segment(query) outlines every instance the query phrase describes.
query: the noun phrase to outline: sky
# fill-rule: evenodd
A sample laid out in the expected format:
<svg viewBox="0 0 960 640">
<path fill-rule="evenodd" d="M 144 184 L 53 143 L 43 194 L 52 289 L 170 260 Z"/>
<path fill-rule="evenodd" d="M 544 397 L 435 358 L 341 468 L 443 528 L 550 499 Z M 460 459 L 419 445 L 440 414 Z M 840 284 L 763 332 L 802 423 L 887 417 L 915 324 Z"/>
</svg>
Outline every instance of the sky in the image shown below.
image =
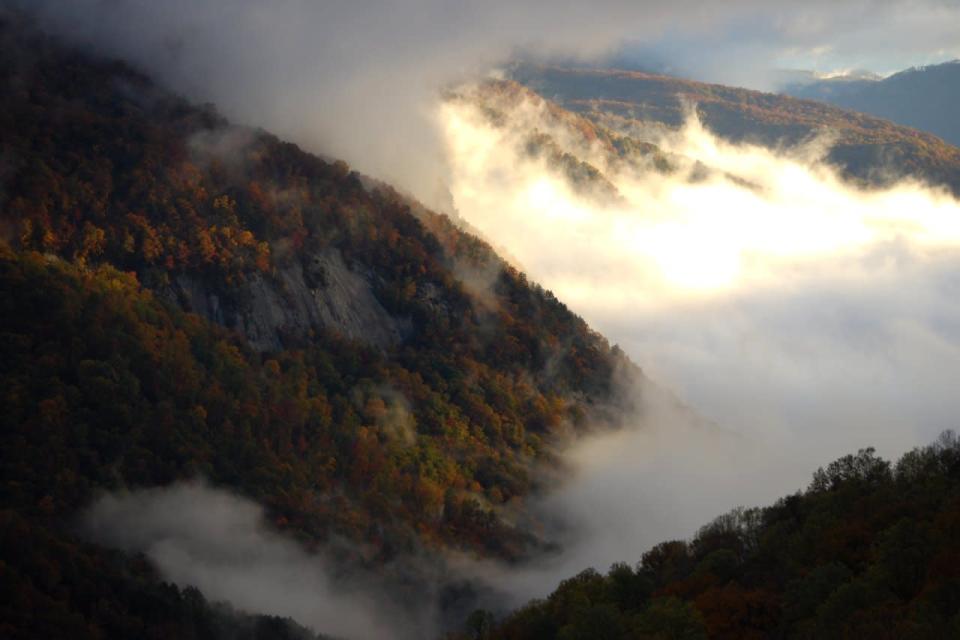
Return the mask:
<svg viewBox="0 0 960 640">
<path fill-rule="evenodd" d="M 798 2 L 796 8 L 772 15 L 759 12 L 719 25 L 706 33 L 691 33 L 683 29 L 670 28 L 661 35 L 633 40 L 629 36 L 613 56 L 613 60 L 624 65 L 634 64 L 696 80 L 738 86 L 765 91 L 776 91 L 783 79 L 778 71 L 803 70 L 822 75 L 844 74 L 857 71 L 868 71 L 883 77 L 910 67 L 946 62 L 960 58 L 960 37 L 957 20 L 958 2 L 841 2 L 825 10 Z"/>
</svg>

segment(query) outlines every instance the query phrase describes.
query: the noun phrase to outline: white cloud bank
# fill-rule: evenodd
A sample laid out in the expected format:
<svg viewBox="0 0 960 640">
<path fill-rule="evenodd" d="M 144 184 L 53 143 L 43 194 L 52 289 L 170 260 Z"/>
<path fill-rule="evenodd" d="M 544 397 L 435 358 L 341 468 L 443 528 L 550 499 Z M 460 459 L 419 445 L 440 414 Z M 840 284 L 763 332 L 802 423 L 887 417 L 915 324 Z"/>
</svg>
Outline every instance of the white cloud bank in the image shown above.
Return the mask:
<svg viewBox="0 0 960 640">
<path fill-rule="evenodd" d="M 563 513 L 575 532 L 563 557 L 514 581 L 523 597 L 591 565 L 603 570 L 613 561 L 637 561 L 644 550 L 661 539 L 692 536 L 698 526 L 737 505 L 758 506 L 806 485 L 813 469 L 868 444 L 890 457 L 932 440 L 943 429 L 956 427 L 960 413 L 960 268 L 960 204 L 943 191 L 907 182 L 879 191 L 860 190 L 842 181 L 822 161 L 824 141 L 784 152 L 721 142 L 694 122 L 657 140 L 679 168 L 670 173 L 612 165 L 600 147 L 584 148 L 537 104 L 526 102 L 506 110 L 499 126 L 461 99 L 441 108 L 453 178 L 451 191 L 459 213 L 599 331 L 618 344 L 655 379 L 710 420 L 740 437 L 716 436 L 690 426 L 682 415 L 663 413 L 638 429 L 596 439 L 570 453 L 580 474 L 546 503 L 553 513 Z M 532 128 L 552 134 L 562 147 L 597 166 L 623 197 L 613 203 L 576 192 L 555 166 L 523 151 Z"/>
</svg>

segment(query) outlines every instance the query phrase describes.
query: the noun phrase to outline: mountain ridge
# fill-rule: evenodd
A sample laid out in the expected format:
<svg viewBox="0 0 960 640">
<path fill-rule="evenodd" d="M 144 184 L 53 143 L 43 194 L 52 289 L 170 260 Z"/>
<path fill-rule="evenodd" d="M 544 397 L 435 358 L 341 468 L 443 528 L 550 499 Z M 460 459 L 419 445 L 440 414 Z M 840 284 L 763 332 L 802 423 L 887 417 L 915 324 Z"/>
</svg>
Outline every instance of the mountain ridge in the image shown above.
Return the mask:
<svg viewBox="0 0 960 640">
<path fill-rule="evenodd" d="M 99 493 L 202 478 L 262 503 L 272 526 L 314 548 L 346 539 L 342 563 L 383 567 L 391 557 L 425 557 L 420 572 L 441 577 L 445 616 L 476 597 L 456 576 L 445 577 L 443 553 L 451 549 L 515 563 L 552 545 L 523 503 L 543 489 L 542 469 L 562 473 L 558 450 L 573 437 L 608 427 L 637 408 L 624 388 L 643 373 L 552 295 L 496 255 L 490 246 L 385 185 L 366 180 L 342 162 L 323 160 L 260 130 L 232 126 L 209 105 L 193 106 L 120 61 L 90 56 L 36 31 L 24 18 L 5 13 L 0 21 L 0 54 L 12 63 L 0 70 L 0 155 L 4 160 L 0 205 L 3 366 L 0 490 L 11 537 L 27 529 L 55 539 L 30 561 L 56 567 L 59 548 L 97 573 L 131 574 L 130 558 L 94 561 L 102 551 L 77 539 L 67 523 Z M 30 590 L 30 571 L 5 573 L 5 589 L 24 593 L 26 610 L 51 596 L 59 609 L 43 626 L 48 637 L 98 637 L 121 624 L 91 607 L 82 578 L 53 578 L 41 589 Z M 425 584 L 426 576 L 403 568 L 382 580 L 401 591 L 411 611 L 435 605 L 412 597 L 409 584 Z M 143 592 L 139 581 L 121 582 L 104 600 L 129 613 L 128 595 Z M 23 637 L 39 632 L 35 622 L 13 617 Z"/>
<path fill-rule="evenodd" d="M 753 142 L 772 148 L 802 144 L 823 131 L 829 131 L 833 139 L 826 159 L 845 177 L 863 186 L 883 186 L 904 178 L 918 178 L 931 184 L 944 186 L 955 195 L 960 194 L 960 150 L 933 135 L 861 113 L 842 109 L 815 101 L 640 72 L 599 69 L 590 70 L 528 65 L 516 65 L 510 72 L 513 78 L 572 110 L 600 123 L 611 118 L 624 120 L 628 123 L 652 123 L 670 128 L 681 127 L 693 105 L 704 126 L 722 138 L 735 142 Z"/>
<path fill-rule="evenodd" d="M 960 95 L 960 61 L 955 60 L 942 63 L 910 68 L 877 80 L 822 81 L 784 86 L 781 92 L 798 97 L 815 100 L 870 114 L 931 133 L 954 145 L 960 144 L 960 130 L 954 117 L 955 106 Z"/>
</svg>

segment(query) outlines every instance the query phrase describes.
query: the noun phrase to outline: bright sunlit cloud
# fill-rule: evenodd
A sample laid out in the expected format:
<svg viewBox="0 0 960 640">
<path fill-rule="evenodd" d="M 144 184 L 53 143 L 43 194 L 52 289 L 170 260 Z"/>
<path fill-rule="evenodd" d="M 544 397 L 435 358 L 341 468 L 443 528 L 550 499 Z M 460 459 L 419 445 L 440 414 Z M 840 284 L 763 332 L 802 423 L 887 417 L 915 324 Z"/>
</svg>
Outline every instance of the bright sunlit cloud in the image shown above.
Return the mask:
<svg viewBox="0 0 960 640">
<path fill-rule="evenodd" d="M 615 285 L 614 299 L 642 295 L 646 302 L 713 295 L 776 282 L 784 273 L 820 268 L 824 260 L 856 258 L 881 245 L 904 242 L 918 252 L 960 246 L 960 209 L 950 197 L 912 183 L 877 192 L 863 192 L 843 183 L 832 171 L 818 164 L 818 144 L 780 157 L 761 147 L 727 145 L 713 137 L 693 119 L 679 134 L 659 140 L 664 150 L 702 163 L 714 171 L 705 179 L 688 181 L 675 174 L 624 171 L 604 174 L 624 198 L 615 205 L 603 206 L 577 195 L 568 183 L 543 163 L 523 157 L 518 130 L 494 126 L 464 104 L 448 104 L 442 110 L 453 167 L 452 191 L 460 213 L 578 308 L 589 303 L 581 296 L 604 296 L 609 285 Z M 624 278 L 634 285 L 625 290 L 620 285 Z M 570 251 L 580 259 L 565 260 Z"/>
<path fill-rule="evenodd" d="M 806 485 L 811 472 L 845 452 L 872 445 L 889 458 L 933 439 L 940 430 L 957 427 L 960 405 L 954 386 L 960 375 L 960 204 L 940 190 L 912 182 L 870 192 L 845 183 L 823 161 L 828 139 L 781 152 L 719 141 L 695 121 L 657 141 L 677 170 L 659 173 L 649 162 L 616 164 L 598 143 L 586 143 L 535 100 L 496 103 L 503 116 L 493 120 L 471 106 L 479 94 L 467 90 L 467 99 L 448 101 L 440 111 L 453 178 L 451 191 L 460 215 L 518 262 L 519 266 L 627 352 L 655 380 L 711 421 L 743 438 L 716 438 L 669 411 L 646 417 L 641 429 L 603 437 L 575 448 L 569 458 L 580 473 L 548 500 L 547 508 L 568 518 L 576 532 L 556 562 L 509 574 L 518 599 L 544 594 L 543 587 L 591 565 L 601 569 L 618 560 L 634 560 L 659 539 L 692 536 L 697 525 L 735 506 L 764 504 Z M 597 168 L 620 196 L 606 199 L 572 182 L 559 164 L 524 152 L 531 130 L 549 133 L 560 148 Z"/>
</svg>

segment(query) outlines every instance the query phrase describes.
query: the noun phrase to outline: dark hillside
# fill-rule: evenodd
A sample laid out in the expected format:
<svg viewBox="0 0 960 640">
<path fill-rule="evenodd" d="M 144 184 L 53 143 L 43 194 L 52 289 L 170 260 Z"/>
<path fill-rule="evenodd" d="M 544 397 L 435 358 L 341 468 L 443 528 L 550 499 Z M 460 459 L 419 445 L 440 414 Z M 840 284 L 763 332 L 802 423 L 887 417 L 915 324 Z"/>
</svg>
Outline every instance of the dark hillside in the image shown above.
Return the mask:
<svg viewBox="0 0 960 640">
<path fill-rule="evenodd" d="M 18 15 L 0 13 L 0 372 L 0 494 L 11 540 L 22 534 L 50 541 L 35 547 L 36 562 L 52 568 L 44 585 L 9 559 L 0 564 L 6 593 L 26 594 L 18 611 L 57 598 L 64 623 L 43 633 L 49 637 L 73 637 L 69 621 L 82 621 L 90 637 L 112 636 L 117 628 L 88 606 L 86 591 L 57 568 L 61 562 L 87 563 L 93 580 L 122 580 L 102 595 L 103 607 L 128 613 L 141 587 L 122 558 L 101 562 L 98 550 L 76 543 L 65 526 L 99 491 L 157 485 L 199 476 L 260 501 L 277 527 L 313 547 L 334 538 L 363 544 L 364 556 L 345 560 L 377 565 L 399 555 L 455 548 L 507 559 L 526 557 L 549 543 L 531 533 L 522 517 L 507 523 L 501 513 L 523 514 L 524 498 L 538 490 L 535 469 L 555 466 L 555 450 L 564 440 L 630 408 L 616 392 L 618 380 L 640 372 L 553 296 L 497 257 L 487 245 L 385 186 L 373 187 L 341 162 L 324 161 L 261 131 L 230 125 L 209 106 L 193 106 L 120 62 L 93 58 L 37 32 Z M 38 629 L 7 610 L 1 628 L 28 637 Z M 187 607 L 191 595 L 167 593 L 170 608 Z M 159 637 L 145 628 L 130 637 Z"/>
<path fill-rule="evenodd" d="M 823 80 L 784 87 L 783 92 L 796 97 L 821 101 L 847 109 L 863 112 L 936 135 L 952 145 L 960 145 L 960 124 L 957 117 L 957 107 L 960 102 L 960 60 L 945 63 L 909 69 L 880 80 L 855 80 L 839 79 Z"/>
<path fill-rule="evenodd" d="M 514 78 L 562 106 L 602 122 L 612 116 L 630 121 L 654 122 L 671 127 L 682 125 L 688 105 L 696 105 L 697 112 L 707 127 L 723 138 L 735 141 L 750 141 L 772 146 L 802 142 L 818 132 L 828 132 L 836 138 L 827 159 L 850 178 L 869 184 L 882 184 L 892 178 L 910 176 L 948 187 L 955 194 L 960 194 L 960 149 L 932 135 L 871 116 L 813 101 L 632 71 L 575 69 L 524 65 L 512 70 Z"/>
<path fill-rule="evenodd" d="M 894 465 L 875 456 L 871 448 L 844 457 L 816 472 L 809 488 L 765 508 L 736 510 L 703 527 L 691 541 L 666 541 L 647 551 L 636 565 L 616 563 L 605 576 L 590 568 L 563 582 L 546 600 L 532 602 L 495 626 L 489 616 L 478 613 L 469 620 L 471 628 L 485 627 L 485 638 L 515 640 L 589 638 L 593 640 L 743 638 L 957 638 L 960 631 L 960 443 L 955 434 L 947 431 L 936 444 L 907 453 Z"/>
</svg>

